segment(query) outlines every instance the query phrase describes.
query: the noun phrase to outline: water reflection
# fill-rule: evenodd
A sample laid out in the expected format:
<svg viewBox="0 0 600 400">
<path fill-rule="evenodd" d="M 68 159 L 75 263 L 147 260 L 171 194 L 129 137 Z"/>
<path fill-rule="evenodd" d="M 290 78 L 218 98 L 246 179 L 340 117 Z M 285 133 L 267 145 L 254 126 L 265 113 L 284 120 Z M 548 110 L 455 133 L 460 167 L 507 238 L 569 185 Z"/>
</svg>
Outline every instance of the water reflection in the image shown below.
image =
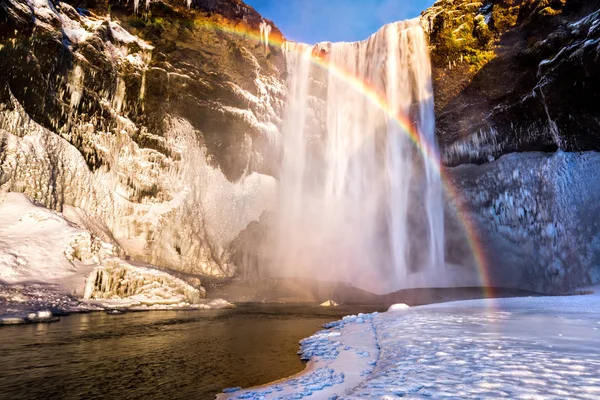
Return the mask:
<svg viewBox="0 0 600 400">
<path fill-rule="evenodd" d="M 284 305 L 246 305 L 234 310 L 210 311 L 180 311 L 133 313 L 115 316 L 102 313 L 71 315 L 54 324 L 7 327 L 0 329 L 0 393 L 2 398 L 18 399 L 49 398 L 150 398 L 154 399 L 181 398 L 210 399 L 224 387 L 258 385 L 293 374 L 304 368 L 296 354 L 299 339 L 311 335 L 324 323 L 350 313 L 374 311 L 373 308 L 329 309 Z"/>
</svg>

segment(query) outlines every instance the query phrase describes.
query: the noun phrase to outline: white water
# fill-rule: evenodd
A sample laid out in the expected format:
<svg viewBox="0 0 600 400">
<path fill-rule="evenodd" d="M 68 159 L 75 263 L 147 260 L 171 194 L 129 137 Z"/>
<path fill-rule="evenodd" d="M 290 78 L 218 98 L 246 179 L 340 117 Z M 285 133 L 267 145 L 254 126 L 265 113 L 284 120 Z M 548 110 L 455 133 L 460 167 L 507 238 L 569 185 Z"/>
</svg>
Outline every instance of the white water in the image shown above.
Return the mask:
<svg viewBox="0 0 600 400">
<path fill-rule="evenodd" d="M 332 69 L 327 70 L 311 62 L 312 46 L 289 43 L 285 46 L 288 69 L 288 104 L 283 127 L 283 153 L 278 217 L 275 231 L 276 255 L 273 271 L 282 275 L 318 277 L 327 280 L 345 281 L 366 289 L 381 293 L 407 287 L 439 285 L 444 266 L 442 191 L 439 172 L 431 162 L 426 162 L 403 128 L 383 110 Z M 313 49 L 327 49 L 329 63 L 372 86 L 385 100 L 390 109 L 408 116 L 425 142 L 435 149 L 433 96 L 429 55 L 425 35 L 417 20 L 388 24 L 364 42 L 321 44 Z"/>
</svg>

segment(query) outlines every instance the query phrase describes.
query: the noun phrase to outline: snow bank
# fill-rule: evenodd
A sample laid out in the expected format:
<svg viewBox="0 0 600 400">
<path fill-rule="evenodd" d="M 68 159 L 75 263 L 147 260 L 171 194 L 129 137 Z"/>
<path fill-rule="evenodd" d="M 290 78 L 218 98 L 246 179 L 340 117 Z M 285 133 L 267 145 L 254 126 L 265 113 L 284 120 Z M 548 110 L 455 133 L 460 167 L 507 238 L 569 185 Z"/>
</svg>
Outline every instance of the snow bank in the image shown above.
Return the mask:
<svg viewBox="0 0 600 400">
<path fill-rule="evenodd" d="M 353 316 L 328 325 L 328 330 L 322 331 L 301 342 L 301 357 L 312 361 L 301 375 L 266 386 L 247 390 L 227 389 L 218 399 L 333 399 L 458 398 L 545 398 L 594 399 L 600 396 L 600 318 L 600 294 L 585 296 L 491 299 L 453 302 L 410 308 L 403 312 Z"/>
<path fill-rule="evenodd" d="M 65 283 L 65 279 L 77 273 L 85 273 L 106 256 L 113 256 L 115 249 L 113 245 L 96 240 L 90 233 L 74 226 L 67 221 L 58 213 L 32 203 L 25 195 L 18 193 L 0 193 L 0 280 L 10 284 L 30 282 Z"/>
<path fill-rule="evenodd" d="M 410 307 L 406 304 L 402 303 L 397 303 L 399 304 L 394 304 L 389 307 L 387 311 L 389 312 L 402 311 L 403 311 L 409 308 Z"/>
<path fill-rule="evenodd" d="M 84 229 L 65 219 L 63 214 L 45 208 L 34 203 L 23 194 L 0 192 L 0 315 L 2 324 L 32 322 L 41 322 L 54 319 L 49 309 L 69 312 L 102 308 L 120 308 L 153 309 L 178 308 L 213 309 L 233 307 L 230 303 L 220 299 L 204 300 L 205 290 L 196 281 L 194 285 L 171 274 L 146 265 L 133 264 L 118 257 L 120 250 L 116 244 L 106 242 Z M 82 219 L 81 210 L 70 206 L 69 214 Z"/>
</svg>

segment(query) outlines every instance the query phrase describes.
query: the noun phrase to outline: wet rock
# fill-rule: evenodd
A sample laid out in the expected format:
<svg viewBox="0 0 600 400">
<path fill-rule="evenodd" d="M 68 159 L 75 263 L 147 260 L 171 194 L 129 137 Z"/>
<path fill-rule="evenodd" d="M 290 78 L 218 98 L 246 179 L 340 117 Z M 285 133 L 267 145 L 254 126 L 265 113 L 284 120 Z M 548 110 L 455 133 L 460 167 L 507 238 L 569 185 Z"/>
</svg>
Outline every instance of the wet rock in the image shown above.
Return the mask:
<svg viewBox="0 0 600 400">
<path fill-rule="evenodd" d="M 448 166 L 471 162 L 484 163 L 513 151 L 576 151 L 600 149 L 599 111 L 596 107 L 600 85 L 600 1 L 493 0 L 480 3 L 441 0 L 423 14 L 423 22 L 430 31 L 436 102 L 437 129 L 443 160 Z"/>
</svg>

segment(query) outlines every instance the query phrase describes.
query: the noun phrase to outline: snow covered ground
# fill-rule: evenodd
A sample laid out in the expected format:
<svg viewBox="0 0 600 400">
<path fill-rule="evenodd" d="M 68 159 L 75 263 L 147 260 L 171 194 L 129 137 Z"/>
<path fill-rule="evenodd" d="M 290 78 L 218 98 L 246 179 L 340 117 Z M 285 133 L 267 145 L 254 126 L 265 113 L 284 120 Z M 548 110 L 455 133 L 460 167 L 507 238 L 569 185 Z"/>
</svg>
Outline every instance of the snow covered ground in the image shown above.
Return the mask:
<svg viewBox="0 0 600 400">
<path fill-rule="evenodd" d="M 106 242 L 79 226 L 67 220 L 64 215 L 36 204 L 23 194 L 0 192 L 0 323 L 37 322 L 37 317 L 27 318 L 31 312 L 43 310 L 62 313 L 109 308 L 148 309 L 181 308 L 222 308 L 233 306 L 224 300 L 204 300 L 205 292 L 198 279 L 190 282 L 150 266 L 137 264 L 119 258 L 121 251 L 116 244 Z"/>
<path fill-rule="evenodd" d="M 595 294 L 578 296 L 495 299 L 461 301 L 410 308 L 397 307 L 386 313 L 346 317 L 341 321 L 329 324 L 329 328 L 301 342 L 301 356 L 311 360 L 303 374 L 270 385 L 246 390 L 229 389 L 217 399 L 394 399 L 398 398 L 473 399 L 596 399 L 600 398 L 600 287 Z"/>
</svg>

